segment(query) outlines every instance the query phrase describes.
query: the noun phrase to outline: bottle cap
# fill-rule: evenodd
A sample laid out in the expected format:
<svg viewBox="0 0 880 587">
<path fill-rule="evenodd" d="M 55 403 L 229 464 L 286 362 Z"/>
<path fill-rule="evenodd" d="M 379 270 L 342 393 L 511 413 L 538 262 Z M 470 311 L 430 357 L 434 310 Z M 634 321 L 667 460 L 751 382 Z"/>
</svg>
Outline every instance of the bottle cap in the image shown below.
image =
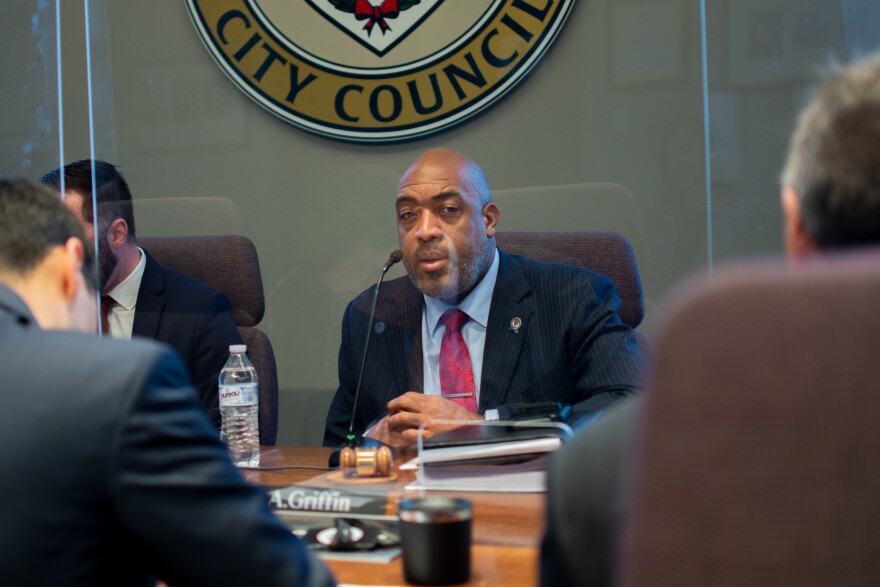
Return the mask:
<svg viewBox="0 0 880 587">
<path fill-rule="evenodd" d="M 235 344 L 233 345 L 229 345 L 229 352 L 232 353 L 245 353 L 247 350 L 247 346 L 243 344 Z"/>
</svg>

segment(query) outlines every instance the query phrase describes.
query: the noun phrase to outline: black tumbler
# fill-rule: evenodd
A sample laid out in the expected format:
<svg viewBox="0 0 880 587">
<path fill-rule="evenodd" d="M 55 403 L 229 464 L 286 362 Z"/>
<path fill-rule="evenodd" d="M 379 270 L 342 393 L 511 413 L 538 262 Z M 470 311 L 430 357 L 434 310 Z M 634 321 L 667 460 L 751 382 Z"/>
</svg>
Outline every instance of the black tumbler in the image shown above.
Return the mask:
<svg viewBox="0 0 880 587">
<path fill-rule="evenodd" d="M 399 507 L 404 576 L 409 583 L 425 585 L 447 585 L 467 582 L 470 576 L 471 554 L 472 508 L 468 500 L 443 497 L 428 497 L 402 501 Z"/>
</svg>

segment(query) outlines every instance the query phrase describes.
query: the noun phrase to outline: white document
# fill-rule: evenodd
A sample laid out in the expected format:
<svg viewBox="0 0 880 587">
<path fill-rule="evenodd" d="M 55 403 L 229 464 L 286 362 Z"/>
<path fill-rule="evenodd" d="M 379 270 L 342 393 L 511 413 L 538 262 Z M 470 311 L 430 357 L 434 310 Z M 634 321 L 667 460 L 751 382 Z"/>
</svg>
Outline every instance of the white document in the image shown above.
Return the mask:
<svg viewBox="0 0 880 587">
<path fill-rule="evenodd" d="M 453 446 L 434 448 L 423 450 L 420 455 L 400 466 L 400 470 L 415 470 L 419 468 L 420 462 L 431 463 L 437 463 L 466 460 L 550 452 L 554 451 L 561 446 L 562 440 L 558 437 L 548 437 L 527 440 L 460 446 Z"/>
<path fill-rule="evenodd" d="M 408 490 L 436 490 L 490 492 L 544 492 L 546 488 L 546 479 L 547 455 L 529 461 L 510 464 L 478 464 L 470 465 L 464 464 L 426 467 L 418 471 L 416 480 L 404 488 Z"/>
</svg>

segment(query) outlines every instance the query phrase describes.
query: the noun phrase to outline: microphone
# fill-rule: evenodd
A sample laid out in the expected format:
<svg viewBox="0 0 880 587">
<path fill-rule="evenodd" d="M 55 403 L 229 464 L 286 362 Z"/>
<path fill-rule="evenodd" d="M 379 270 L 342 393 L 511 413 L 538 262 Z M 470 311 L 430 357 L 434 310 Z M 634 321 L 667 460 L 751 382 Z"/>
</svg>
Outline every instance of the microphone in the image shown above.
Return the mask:
<svg viewBox="0 0 880 587">
<path fill-rule="evenodd" d="M 346 448 L 350 450 L 345 459 L 351 467 L 354 450 L 359 447 L 368 446 L 376 449 L 376 453 L 383 447 L 388 450 L 382 443 L 371 439 L 364 439 L 362 435 L 355 435 L 354 428 L 359 396 L 369 345 L 374 319 L 379 290 L 382 282 L 388 270 L 402 259 L 403 255 L 401 249 L 396 249 L 390 253 L 387 260 L 380 270 L 373 294 L 368 321 L 364 348 L 361 359 L 352 408 L 349 430 L 345 440 L 330 456 L 329 463 L 331 467 L 339 466 L 341 455 Z M 381 467 L 385 469 L 389 467 Z"/>
<path fill-rule="evenodd" d="M 401 261 L 404 253 L 400 249 L 396 249 L 390 253 L 388 258 L 386 262 L 381 269 L 377 285 L 376 292 L 378 292 L 378 286 L 383 279 L 385 274 L 390 268 L 392 266 Z M 376 295 L 374 295 L 374 300 L 376 299 Z"/>
</svg>

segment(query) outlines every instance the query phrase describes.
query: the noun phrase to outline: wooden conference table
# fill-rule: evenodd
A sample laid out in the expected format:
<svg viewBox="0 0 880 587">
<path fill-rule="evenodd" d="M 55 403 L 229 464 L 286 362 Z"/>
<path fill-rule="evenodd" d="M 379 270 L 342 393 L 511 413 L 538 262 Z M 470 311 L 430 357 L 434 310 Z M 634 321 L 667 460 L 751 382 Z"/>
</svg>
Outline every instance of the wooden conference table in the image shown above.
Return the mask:
<svg viewBox="0 0 880 587">
<path fill-rule="evenodd" d="M 538 585 L 538 549 L 543 529 L 544 494 L 508 493 L 456 493 L 456 497 L 465 497 L 473 502 L 473 539 L 471 580 L 465 586 L 496 586 L 522 587 Z M 399 557 L 387 564 L 343 561 L 326 561 L 338 582 L 360 585 L 409 585 L 403 578 L 401 561 Z M 330 448 L 274 447 L 261 447 L 261 467 L 309 466 L 324 467 L 331 452 Z M 326 483 L 327 474 L 315 469 L 288 469 L 284 470 L 245 470 L 244 474 L 250 482 L 263 485 L 278 486 L 299 484 Z M 413 480 L 414 473 L 399 471 L 391 489 L 402 499 L 421 496 L 421 491 L 404 491 L 404 485 Z M 357 486 L 350 486 L 351 491 L 357 491 Z M 441 491 L 440 495 L 451 495 Z"/>
</svg>

